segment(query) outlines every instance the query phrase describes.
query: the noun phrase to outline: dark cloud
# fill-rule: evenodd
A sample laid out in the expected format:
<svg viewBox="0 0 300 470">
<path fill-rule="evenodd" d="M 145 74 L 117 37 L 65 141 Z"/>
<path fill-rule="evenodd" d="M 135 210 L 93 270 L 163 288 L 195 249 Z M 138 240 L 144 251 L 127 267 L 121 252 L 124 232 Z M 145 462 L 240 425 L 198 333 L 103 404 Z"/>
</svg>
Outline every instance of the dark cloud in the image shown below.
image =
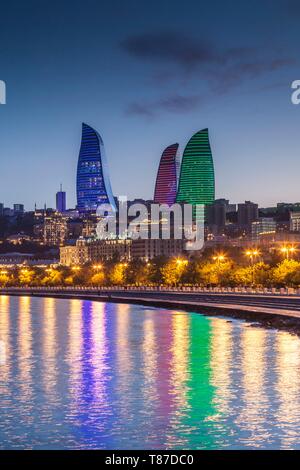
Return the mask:
<svg viewBox="0 0 300 470">
<path fill-rule="evenodd" d="M 245 79 L 255 78 L 264 73 L 274 71 L 287 65 L 294 62 L 287 57 L 279 57 L 272 53 L 272 51 L 267 51 L 266 57 L 262 56 L 262 49 L 251 47 L 240 47 L 223 49 L 205 41 L 193 39 L 177 32 L 159 32 L 157 33 L 147 33 L 135 36 L 131 36 L 121 43 L 121 47 L 129 54 L 141 60 L 148 61 L 158 66 L 160 64 L 176 66 L 177 77 L 182 79 L 182 75 L 190 74 L 190 78 L 192 78 L 191 72 L 195 72 L 203 78 L 220 84 L 225 81 L 227 89 L 232 83 L 232 85 Z M 162 71 L 154 70 L 154 78 L 158 77 L 158 81 L 167 81 L 168 77 Z M 169 76 L 174 80 L 174 75 L 169 72 Z"/>
<path fill-rule="evenodd" d="M 200 63 L 209 63 L 218 60 L 214 51 L 209 44 L 195 42 L 194 40 L 176 32 L 160 32 L 156 33 L 148 33 L 130 37 L 121 43 L 122 48 L 132 55 L 139 58 L 153 61 L 172 62 L 177 63 L 186 67 L 190 67 Z"/>
<path fill-rule="evenodd" d="M 226 68 L 219 74 L 214 70 L 211 70 L 208 74 L 212 91 L 219 93 L 225 93 L 234 87 L 248 79 L 252 80 L 267 73 L 272 72 L 292 64 L 295 62 L 289 59 L 274 59 L 269 61 L 265 61 L 259 60 L 251 62 L 240 62 L 231 65 Z"/>
<path fill-rule="evenodd" d="M 188 81 L 196 79 L 198 84 L 200 80 L 206 88 L 205 94 L 206 98 L 215 94 L 223 94 L 245 82 L 286 67 L 296 62 L 288 57 L 281 56 L 269 50 L 265 51 L 261 48 L 247 47 L 223 48 L 201 40 L 194 39 L 178 32 L 158 32 L 156 33 L 147 33 L 130 37 L 121 43 L 122 49 L 132 56 L 145 62 L 149 62 L 153 65 L 152 76 L 153 82 L 158 86 L 163 86 L 172 81 L 181 90 Z M 130 114 L 144 115 L 150 117 L 161 111 L 176 112 L 188 112 L 204 102 L 199 96 L 186 96 L 179 93 L 147 104 L 143 103 L 132 103 L 127 110 Z"/>
<path fill-rule="evenodd" d="M 153 117 L 161 111 L 165 111 L 179 113 L 184 113 L 189 112 L 197 108 L 203 100 L 200 96 L 196 95 L 189 96 L 177 95 L 172 95 L 158 99 L 158 100 L 150 102 L 140 103 L 131 103 L 126 110 L 128 114 L 149 117 Z"/>
</svg>

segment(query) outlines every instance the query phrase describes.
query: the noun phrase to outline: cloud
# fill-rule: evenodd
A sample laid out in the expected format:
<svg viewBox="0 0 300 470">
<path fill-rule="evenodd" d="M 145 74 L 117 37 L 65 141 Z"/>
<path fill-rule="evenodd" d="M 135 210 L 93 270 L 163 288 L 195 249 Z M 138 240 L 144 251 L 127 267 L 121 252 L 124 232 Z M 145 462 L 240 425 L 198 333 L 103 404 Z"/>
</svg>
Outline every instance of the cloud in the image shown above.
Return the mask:
<svg viewBox="0 0 300 470">
<path fill-rule="evenodd" d="M 295 62 L 287 57 L 280 57 L 267 50 L 267 56 L 262 55 L 262 49 L 253 47 L 239 47 L 223 49 L 206 41 L 192 38 L 178 32 L 158 32 L 156 33 L 147 33 L 129 37 L 121 43 L 122 49 L 135 58 L 154 64 L 156 67 L 162 64 L 176 67 L 177 77 L 181 79 L 189 74 L 193 79 L 193 71 L 205 79 L 221 84 L 225 81 L 227 87 L 243 80 L 255 78 L 265 73 L 271 72 Z M 168 76 L 161 71 L 154 70 L 154 77 L 159 82 L 167 81 Z M 174 79 L 174 75 L 169 72 L 169 77 Z"/>
<path fill-rule="evenodd" d="M 126 111 L 128 114 L 149 117 L 153 117 L 161 111 L 173 112 L 178 113 L 184 113 L 192 111 L 198 107 L 201 102 L 203 102 L 203 98 L 198 95 L 185 96 L 176 94 L 165 97 L 163 97 L 155 101 L 140 103 L 134 102 L 129 105 Z"/>
<path fill-rule="evenodd" d="M 246 81 L 252 80 L 271 73 L 295 63 L 295 60 L 285 56 L 281 56 L 270 50 L 265 51 L 261 48 L 255 47 L 235 47 L 227 48 L 202 40 L 192 38 L 180 32 L 166 32 L 146 33 L 129 37 L 121 43 L 121 47 L 126 53 L 139 60 L 152 65 L 152 83 L 160 87 L 165 86 L 172 81 L 176 88 L 181 91 L 188 81 L 197 80 L 197 88 L 201 80 L 201 87 L 207 87 L 204 94 L 205 100 L 214 95 L 227 93 Z M 152 117 L 160 111 L 177 112 L 188 112 L 198 107 L 203 101 L 199 95 L 185 96 L 177 92 L 170 96 L 147 103 L 132 103 L 126 111 L 130 114 L 142 115 Z"/>
<path fill-rule="evenodd" d="M 231 65 L 226 68 L 218 75 L 214 69 L 209 73 L 210 85 L 213 92 L 222 93 L 226 93 L 247 79 L 252 80 L 270 72 L 278 70 L 294 63 L 294 61 L 290 59 L 273 59 L 269 61 L 261 61 L 263 60 L 239 62 Z"/>
<path fill-rule="evenodd" d="M 196 42 L 192 39 L 176 32 L 160 32 L 156 33 L 147 33 L 140 35 L 129 37 L 121 43 L 121 47 L 131 55 L 145 60 L 177 63 L 185 67 L 192 67 L 196 64 L 203 63 L 209 63 L 218 60 L 214 51 L 209 44 Z"/>
</svg>

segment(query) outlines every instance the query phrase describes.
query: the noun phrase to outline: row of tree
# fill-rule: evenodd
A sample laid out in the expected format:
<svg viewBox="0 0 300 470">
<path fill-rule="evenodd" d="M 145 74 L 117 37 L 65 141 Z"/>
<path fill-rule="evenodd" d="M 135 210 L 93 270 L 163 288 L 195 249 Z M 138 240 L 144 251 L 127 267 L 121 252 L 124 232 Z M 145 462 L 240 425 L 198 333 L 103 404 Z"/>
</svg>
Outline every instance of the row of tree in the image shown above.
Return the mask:
<svg viewBox="0 0 300 470">
<path fill-rule="evenodd" d="M 291 286 L 296 287 L 300 286 L 300 262 L 292 259 L 282 261 L 273 266 L 262 261 L 251 264 L 239 264 L 235 261 L 228 259 L 222 261 L 175 258 L 168 259 L 158 258 L 148 263 L 136 260 L 127 263 L 118 261 L 110 261 L 96 265 L 87 265 L 80 267 L 65 267 L 61 266 L 45 268 L 35 268 L 28 266 L 10 269 L 0 268 L 0 286 L 55 286 L 90 285 L 94 286 L 111 285 L 135 285 L 139 286 L 150 285 L 165 285 L 176 286 L 182 284 L 208 286 L 262 286 L 266 287 Z"/>
</svg>

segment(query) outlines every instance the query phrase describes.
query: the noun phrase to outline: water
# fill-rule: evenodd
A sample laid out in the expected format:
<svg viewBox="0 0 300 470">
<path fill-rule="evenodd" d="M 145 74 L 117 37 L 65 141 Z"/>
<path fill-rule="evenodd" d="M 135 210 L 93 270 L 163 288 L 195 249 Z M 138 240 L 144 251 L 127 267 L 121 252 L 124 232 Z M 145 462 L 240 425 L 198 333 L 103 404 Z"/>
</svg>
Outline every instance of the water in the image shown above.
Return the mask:
<svg viewBox="0 0 300 470">
<path fill-rule="evenodd" d="M 242 321 L 208 317 L 198 314 L 121 304 L 113 304 L 74 300 L 63 300 L 0 296 L 0 449 L 7 449 L 102 449 L 239 449 L 300 448 L 300 339 L 286 332 L 273 330 L 266 330 Z"/>
</svg>

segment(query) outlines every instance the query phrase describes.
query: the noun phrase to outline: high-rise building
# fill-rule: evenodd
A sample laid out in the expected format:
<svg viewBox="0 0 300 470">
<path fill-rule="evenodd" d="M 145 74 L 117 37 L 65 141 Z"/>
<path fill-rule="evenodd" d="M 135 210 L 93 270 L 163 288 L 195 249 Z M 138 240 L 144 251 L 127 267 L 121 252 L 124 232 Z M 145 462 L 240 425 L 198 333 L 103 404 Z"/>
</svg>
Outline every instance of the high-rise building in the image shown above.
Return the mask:
<svg viewBox="0 0 300 470">
<path fill-rule="evenodd" d="M 105 153 L 104 145 L 101 137 L 98 132 L 83 122 L 82 127 L 82 138 L 78 162 L 77 173 L 77 207 L 80 212 L 95 211 L 100 204 L 109 204 L 116 211 L 115 201 L 112 193 Z"/>
<path fill-rule="evenodd" d="M 245 201 L 245 203 L 242 203 L 238 204 L 238 225 L 241 227 L 251 231 L 251 224 L 258 219 L 259 214 L 258 211 L 258 204 L 256 204 L 250 201 Z"/>
<path fill-rule="evenodd" d="M 4 208 L 4 204 L 2 203 L 0 203 L 0 216 L 3 216 Z"/>
<path fill-rule="evenodd" d="M 221 234 L 224 232 L 226 223 L 230 222 L 230 218 L 232 214 L 236 212 L 236 204 L 229 203 L 229 200 L 223 198 L 219 199 L 216 199 L 213 203 L 208 206 L 207 211 L 207 223 L 212 233 L 217 234 Z"/>
<path fill-rule="evenodd" d="M 176 202 L 183 202 L 195 205 L 196 204 L 200 204 L 207 205 L 213 203 L 215 196 L 215 188 L 214 167 L 211 149 L 209 140 L 208 129 L 204 129 L 193 135 L 193 136 L 188 143 L 184 151 L 181 166 Z"/>
<path fill-rule="evenodd" d="M 166 204 L 170 206 L 175 203 L 176 200 L 178 171 L 177 155 L 178 145 L 177 143 L 167 147 L 162 154 L 157 175 L 154 196 L 154 203 L 159 204 Z"/>
<path fill-rule="evenodd" d="M 56 208 L 57 212 L 62 213 L 66 212 L 66 192 L 64 191 L 62 191 L 62 187 L 61 185 L 60 192 L 59 190 L 56 194 Z"/>
<path fill-rule="evenodd" d="M 24 213 L 24 205 L 22 204 L 14 204 L 13 209 L 13 211 L 15 215 L 19 215 Z"/>
</svg>

